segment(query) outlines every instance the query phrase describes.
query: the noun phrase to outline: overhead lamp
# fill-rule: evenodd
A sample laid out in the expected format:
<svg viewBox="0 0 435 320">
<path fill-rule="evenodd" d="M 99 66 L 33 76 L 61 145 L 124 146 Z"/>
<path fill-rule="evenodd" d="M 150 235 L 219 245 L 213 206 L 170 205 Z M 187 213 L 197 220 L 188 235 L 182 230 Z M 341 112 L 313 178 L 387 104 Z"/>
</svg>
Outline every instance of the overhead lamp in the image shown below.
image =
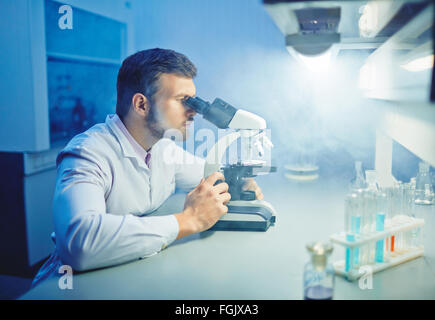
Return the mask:
<svg viewBox="0 0 435 320">
<path fill-rule="evenodd" d="M 287 48 L 291 47 L 296 51 L 305 56 L 317 56 L 327 51 L 334 44 L 340 42 L 340 34 L 337 32 L 341 14 L 341 8 L 339 7 L 322 8 L 314 7 L 306 7 L 308 8 L 297 9 L 293 11 L 299 26 L 299 32 L 292 34 L 287 34 L 285 39 Z"/>
<path fill-rule="evenodd" d="M 302 64 L 312 73 L 324 73 L 328 71 L 331 64 L 332 56 L 333 56 L 331 48 L 322 53 L 318 55 L 305 55 L 295 51 L 291 48 L 288 48 L 289 52 Z"/>
</svg>

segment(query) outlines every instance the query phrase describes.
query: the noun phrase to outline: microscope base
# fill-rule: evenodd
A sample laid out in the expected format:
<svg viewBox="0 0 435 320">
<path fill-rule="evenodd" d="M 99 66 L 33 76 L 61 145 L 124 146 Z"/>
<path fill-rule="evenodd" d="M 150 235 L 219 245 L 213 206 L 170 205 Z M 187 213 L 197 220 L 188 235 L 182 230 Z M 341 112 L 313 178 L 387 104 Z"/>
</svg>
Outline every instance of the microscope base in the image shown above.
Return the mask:
<svg viewBox="0 0 435 320">
<path fill-rule="evenodd" d="M 231 201 L 227 204 L 228 208 L 228 213 L 221 218 L 210 230 L 241 231 L 267 231 L 269 227 L 275 223 L 276 217 L 273 207 L 267 202 L 260 200 L 255 200 L 253 201 Z"/>
</svg>

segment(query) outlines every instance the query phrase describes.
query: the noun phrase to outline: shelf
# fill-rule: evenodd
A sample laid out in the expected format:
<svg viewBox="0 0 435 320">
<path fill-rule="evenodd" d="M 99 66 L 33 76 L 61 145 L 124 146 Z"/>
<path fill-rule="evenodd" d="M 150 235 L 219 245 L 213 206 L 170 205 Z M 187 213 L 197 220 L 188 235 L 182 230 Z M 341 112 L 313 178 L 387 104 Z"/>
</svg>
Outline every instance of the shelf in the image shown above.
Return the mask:
<svg viewBox="0 0 435 320">
<path fill-rule="evenodd" d="M 90 57 L 70 54 L 51 52 L 47 52 L 47 58 L 49 59 L 56 60 L 69 61 L 73 61 L 87 63 L 101 64 L 119 66 L 121 65 L 121 61 L 119 60 L 110 59 L 94 57 Z"/>
</svg>

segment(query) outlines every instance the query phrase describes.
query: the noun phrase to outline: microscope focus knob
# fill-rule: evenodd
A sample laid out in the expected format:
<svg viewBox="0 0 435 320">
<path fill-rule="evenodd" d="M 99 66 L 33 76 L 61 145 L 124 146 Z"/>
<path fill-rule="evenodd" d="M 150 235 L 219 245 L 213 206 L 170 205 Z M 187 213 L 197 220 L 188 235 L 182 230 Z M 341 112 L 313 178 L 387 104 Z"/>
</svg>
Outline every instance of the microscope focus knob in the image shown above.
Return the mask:
<svg viewBox="0 0 435 320">
<path fill-rule="evenodd" d="M 240 194 L 240 200 L 249 201 L 255 200 L 256 198 L 255 192 L 253 191 L 245 190 L 247 191 L 242 191 Z"/>
</svg>

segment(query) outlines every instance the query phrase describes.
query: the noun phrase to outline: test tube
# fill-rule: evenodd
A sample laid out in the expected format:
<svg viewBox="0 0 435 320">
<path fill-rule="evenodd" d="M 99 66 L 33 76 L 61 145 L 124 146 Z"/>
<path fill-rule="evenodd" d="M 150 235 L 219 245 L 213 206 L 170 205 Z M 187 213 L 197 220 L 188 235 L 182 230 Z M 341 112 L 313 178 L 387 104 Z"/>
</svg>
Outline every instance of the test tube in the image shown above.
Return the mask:
<svg viewBox="0 0 435 320">
<path fill-rule="evenodd" d="M 376 242 L 370 242 L 369 245 L 369 263 L 372 264 L 376 263 Z"/>
<path fill-rule="evenodd" d="M 371 230 L 372 220 L 372 216 L 371 218 L 372 210 L 372 196 L 370 192 L 364 191 L 363 194 L 363 209 L 362 216 L 363 214 L 362 224 L 363 222 L 362 229 L 362 234 L 367 235 L 371 234 L 372 228 Z"/>
<path fill-rule="evenodd" d="M 406 215 L 411 216 L 412 206 L 412 192 L 411 185 L 410 183 L 406 183 L 404 184 L 403 185 L 403 213 Z"/>
<path fill-rule="evenodd" d="M 375 253 L 374 246 L 374 242 L 369 242 L 362 246 L 361 247 L 360 261 L 360 265 L 365 265 L 372 264 L 374 261 L 374 251 Z"/>
<path fill-rule="evenodd" d="M 415 219 L 416 217 L 415 191 L 415 186 L 416 180 L 415 178 L 411 178 L 411 182 L 407 185 L 409 186 L 408 190 L 408 215 L 411 219 Z M 415 249 L 419 248 L 420 244 L 421 235 L 420 228 L 415 228 L 410 231 L 409 240 L 409 245 L 411 249 Z"/>
<path fill-rule="evenodd" d="M 418 248 L 422 248 L 424 244 L 423 241 L 423 233 L 424 233 L 422 228 L 420 227 L 419 226 L 416 230 L 415 237 L 414 235 L 415 247 Z"/>
<path fill-rule="evenodd" d="M 403 240 L 404 237 L 403 232 L 399 232 L 396 236 L 396 240 L 395 249 L 396 254 L 402 254 L 403 252 L 404 245 Z"/>
<path fill-rule="evenodd" d="M 406 223 L 410 222 L 409 215 L 408 190 L 410 188 L 409 184 L 403 182 L 400 186 L 401 209 L 401 219 L 402 223 Z M 402 235 L 402 252 L 407 252 L 409 249 L 411 239 L 410 234 L 411 236 L 410 232 L 403 232 Z"/>
<path fill-rule="evenodd" d="M 410 237 L 408 236 L 411 235 L 407 232 L 401 232 L 396 235 L 395 253 L 400 254 L 407 252 L 409 248 Z M 399 224 L 403 224 L 408 223 L 410 218 L 406 216 L 400 216 L 398 220 L 397 218 L 397 223 Z"/>
<path fill-rule="evenodd" d="M 422 229 L 419 227 L 415 228 L 410 231 L 410 249 L 417 249 L 421 247 L 422 245 Z"/>
<path fill-rule="evenodd" d="M 411 183 L 405 183 L 404 186 L 404 197 L 405 209 L 405 213 L 412 221 L 413 217 L 413 207 L 414 203 L 413 196 L 413 192 L 412 188 Z M 407 232 L 407 243 L 410 248 L 414 247 L 413 233 L 414 234 L 412 229 L 410 232 Z"/>
<path fill-rule="evenodd" d="M 376 247 L 375 262 L 384 262 L 384 240 L 382 239 L 383 240 L 378 240 L 376 243 Z M 384 231 L 385 214 L 383 213 L 377 213 L 376 216 L 376 230 L 379 231 Z"/>
<path fill-rule="evenodd" d="M 396 183 L 396 199 L 397 211 L 397 215 L 402 215 L 406 214 L 404 211 L 404 186 L 401 180 Z"/>
<path fill-rule="evenodd" d="M 363 210 L 363 201 L 362 196 L 360 192 L 354 192 L 346 196 L 345 203 L 345 230 L 347 234 L 352 234 L 355 240 L 359 239 L 361 234 L 361 227 L 362 219 L 361 214 Z M 354 264 L 357 265 L 359 264 L 359 258 L 360 252 L 359 248 L 354 248 Z"/>
<path fill-rule="evenodd" d="M 385 221 L 388 202 L 386 193 L 382 191 L 378 191 L 376 198 L 376 231 L 380 232 L 385 230 Z M 384 262 L 384 239 L 376 241 L 376 245 L 375 262 Z"/>
<path fill-rule="evenodd" d="M 405 232 L 405 243 L 404 252 L 406 252 L 413 249 L 413 243 L 412 230 Z"/>
<path fill-rule="evenodd" d="M 402 200 L 401 191 L 402 193 L 401 186 L 402 182 L 398 181 L 390 191 L 390 211 L 389 215 L 390 217 L 390 222 L 393 227 L 400 223 L 400 216 L 402 212 Z M 402 237 L 401 233 L 396 235 L 392 235 L 390 239 L 390 252 L 394 255 L 401 250 Z"/>
<path fill-rule="evenodd" d="M 377 176 L 375 170 L 366 170 L 366 177 L 368 186 L 365 192 L 365 209 L 366 223 L 365 228 L 367 232 L 365 233 L 372 234 L 375 230 L 374 226 L 374 222 L 376 211 L 376 194 L 378 191 L 377 181 L 376 180 Z"/>
<path fill-rule="evenodd" d="M 393 219 L 393 192 L 394 188 L 388 187 L 390 188 L 385 188 L 384 190 L 387 196 L 387 214 L 385 224 L 386 226 L 391 227 L 393 224 L 392 217 Z M 394 244 L 393 243 L 393 236 L 391 236 L 386 239 L 386 248 L 387 252 L 392 252 Z"/>
<path fill-rule="evenodd" d="M 357 195 L 354 193 L 347 195 L 345 199 L 345 232 L 347 233 L 351 233 L 352 231 L 352 218 L 355 212 L 355 199 Z"/>
<path fill-rule="evenodd" d="M 354 267 L 354 249 L 349 247 L 346 248 L 345 267 L 345 272 L 350 272 Z M 355 235 L 351 233 L 347 233 L 349 234 L 346 234 L 346 241 L 350 242 L 354 242 L 355 240 Z"/>
</svg>

